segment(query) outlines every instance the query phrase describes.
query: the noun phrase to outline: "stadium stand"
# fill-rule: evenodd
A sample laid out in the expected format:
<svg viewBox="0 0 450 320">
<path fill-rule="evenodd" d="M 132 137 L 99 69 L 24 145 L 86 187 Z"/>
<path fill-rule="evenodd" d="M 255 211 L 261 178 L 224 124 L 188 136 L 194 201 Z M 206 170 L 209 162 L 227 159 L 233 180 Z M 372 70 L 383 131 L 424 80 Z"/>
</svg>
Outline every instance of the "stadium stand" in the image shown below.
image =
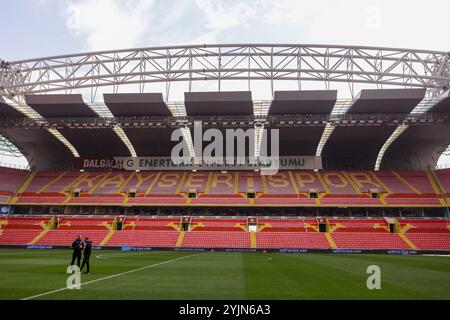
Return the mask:
<svg viewBox="0 0 450 320">
<path fill-rule="evenodd" d="M 0 219 L 0 245 L 47 245 L 68 247 L 77 235 L 87 236 L 92 239 L 94 245 L 107 246 L 165 247 L 220 248 L 303 249 L 393 249 L 450 250 L 450 224 L 445 220 L 426 220 L 408 219 L 398 220 L 399 230 L 395 233 L 390 232 L 387 220 L 377 219 L 256 219 L 257 228 L 255 232 L 248 232 L 248 225 L 250 220 L 229 218 L 182 218 L 190 224 L 189 231 L 181 231 L 181 218 L 132 218 L 124 217 L 117 219 L 96 217 L 92 218 L 68 217 L 61 218 L 37 217 L 18 218 L 14 217 Z M 327 223 L 330 227 L 326 232 L 319 232 L 319 223 Z M 123 222 L 121 230 L 115 229 L 115 223 L 120 220 Z M 57 220 L 58 226 L 52 225 Z"/>
<path fill-rule="evenodd" d="M 34 172 L 6 169 L 0 171 L 0 196 L 4 204 L 36 205 L 49 204 L 92 205 L 163 205 L 246 206 L 250 205 L 259 206 L 344 206 L 391 206 L 432 207 L 445 206 L 445 193 L 440 191 L 450 184 L 450 174 L 446 171 L 437 171 L 436 176 L 426 171 L 322 171 L 315 172 L 301 171 L 284 171 L 274 176 L 262 176 L 254 172 L 237 172 L 230 174 L 212 172 L 199 174 L 191 172 L 153 172 L 147 173 L 135 172 L 129 173 L 105 172 Z M 194 180 L 198 197 L 187 200 L 186 195 L 192 184 Z M 250 200 L 245 196 L 249 183 L 256 194 L 256 198 Z M 317 190 L 320 196 L 316 199 L 308 198 L 307 194 L 310 189 Z M 370 189 L 380 190 L 380 198 L 371 197 Z M 136 197 L 127 197 L 130 189 L 136 190 Z M 74 198 L 72 191 L 79 189 L 80 195 Z"/>
<path fill-rule="evenodd" d="M 438 170 L 437 169 L 436 174 L 439 180 L 439 182 L 443 190 L 442 191 L 448 196 L 450 196 L 450 169 L 446 169 L 444 170 Z"/>
<path fill-rule="evenodd" d="M 450 222 L 443 220 L 444 221 L 410 220 L 401 220 L 400 225 L 406 229 L 405 232 L 409 233 L 407 234 L 414 233 L 450 233 L 449 225 L 450 227 Z"/>
<path fill-rule="evenodd" d="M 28 244 L 42 232 L 34 229 L 5 229 L 0 231 L 0 244 L 9 245 L 23 245 Z"/>
<path fill-rule="evenodd" d="M 308 233 L 304 232 L 289 232 L 283 233 L 277 232 L 273 232 L 267 233 L 264 232 L 256 234 L 256 243 L 259 248 L 315 248 L 326 249 L 330 248 L 330 247 L 328 242 L 323 233 L 313 232 Z"/>
<path fill-rule="evenodd" d="M 108 245 L 113 246 L 143 246 L 166 247 L 175 247 L 177 240 L 179 236 L 179 232 L 173 231 L 154 231 L 132 230 L 124 230 L 115 232 L 109 241 L 108 240 Z"/>
<path fill-rule="evenodd" d="M 370 221 L 362 220 L 344 220 L 332 219 L 330 225 L 334 232 L 346 232 L 344 233 L 352 232 L 356 232 L 360 233 L 365 232 L 376 232 L 389 233 L 389 229 L 386 221 L 382 220 L 368 220 Z"/>
<path fill-rule="evenodd" d="M 38 245 L 46 245 L 65 246 L 70 247 L 72 242 L 78 235 L 82 235 L 82 237 L 89 237 L 94 245 L 99 245 L 109 232 L 105 229 L 106 230 L 98 230 L 88 229 L 86 230 L 50 230 L 44 235 L 35 243 Z"/>
<path fill-rule="evenodd" d="M 185 234 L 183 241 L 183 247 L 195 247 L 218 248 L 250 248 L 250 234 L 247 232 L 221 232 L 205 231 L 203 232 L 189 232 Z"/>
<path fill-rule="evenodd" d="M 349 249 L 410 249 L 407 243 L 406 243 L 396 234 L 372 233 L 367 232 L 365 233 L 361 233 L 353 232 L 349 233 L 343 232 L 339 232 L 337 233 L 333 233 L 332 236 L 338 248 Z"/>
<path fill-rule="evenodd" d="M 0 245 L 68 246 L 78 234 L 90 237 L 96 246 L 109 247 L 226 248 L 263 249 L 375 249 L 450 250 L 450 170 L 435 170 L 437 160 L 450 143 L 450 95 L 448 89 L 448 52 L 406 50 L 414 59 L 405 59 L 404 49 L 315 45 L 221 45 L 163 47 L 61 56 L 3 63 L 0 80 L 0 137 L 14 145 L 27 160 L 30 171 L 0 167 Z M 192 137 L 198 118 L 203 126 L 224 133 L 225 129 L 272 128 L 279 130 L 279 155 L 291 160 L 313 158 L 314 165 L 289 165 L 272 175 L 263 175 L 256 167 L 198 170 L 172 165 L 164 168 L 176 142 L 171 139 L 174 128 L 186 129 L 182 136 Z M 222 80 L 241 80 L 248 70 L 248 81 L 270 79 L 272 101 L 253 101 L 252 91 L 223 91 Z M 298 73 L 295 85 L 306 89 L 311 79 L 324 80 L 327 90 L 306 90 L 274 91 L 274 81 L 291 80 Z M 105 165 L 116 157 L 158 158 L 162 162 L 142 168 Z M 177 86 L 172 80 L 189 82 L 189 92 L 184 92 L 184 101 L 166 102 L 170 89 Z M 219 91 L 199 92 L 191 89 L 192 81 L 217 81 Z M 331 82 L 347 81 L 351 99 L 338 99 L 342 92 L 331 90 Z M 144 80 L 166 85 L 166 92 L 145 92 L 142 74 L 151 75 Z M 217 71 L 219 77 L 199 68 L 198 61 Z M 258 141 L 273 144 L 272 137 L 262 135 Z M 89 68 L 92 58 L 105 68 Z M 367 61 L 377 61 L 375 69 L 365 65 Z M 396 136 L 398 125 L 405 125 L 401 135 Z M 301 52 L 302 66 L 293 62 Z M 439 82 L 431 70 L 440 70 Z M 168 72 L 174 77 L 157 76 Z M 363 56 L 345 53 L 364 52 Z M 323 61 L 317 70 L 317 59 Z M 312 69 L 304 73 L 304 65 Z M 34 112 L 43 118 L 37 121 Z M 204 151 L 206 141 L 200 141 Z"/>
<path fill-rule="evenodd" d="M 450 246 L 450 233 L 449 232 L 445 233 L 421 233 L 409 234 L 407 235 L 408 239 L 414 243 L 416 247 L 423 249 L 436 249 L 449 250 Z"/>
</svg>

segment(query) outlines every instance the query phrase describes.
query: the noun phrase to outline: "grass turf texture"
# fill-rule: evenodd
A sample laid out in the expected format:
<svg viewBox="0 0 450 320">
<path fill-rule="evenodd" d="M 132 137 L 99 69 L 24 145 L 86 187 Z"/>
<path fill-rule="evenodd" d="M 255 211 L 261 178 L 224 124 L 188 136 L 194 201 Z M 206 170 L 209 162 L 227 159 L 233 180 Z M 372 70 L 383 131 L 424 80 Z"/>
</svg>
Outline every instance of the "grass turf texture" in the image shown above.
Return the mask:
<svg viewBox="0 0 450 320">
<path fill-rule="evenodd" d="M 81 290 L 64 290 L 34 298 L 37 299 L 450 299 L 450 257 L 428 256 L 370 255 L 299 254 L 253 253 L 203 253 L 181 252 L 140 252 L 96 251 L 91 259 L 92 275 L 82 275 L 82 283 L 86 283 Z M 65 272 L 71 257 L 71 251 L 65 250 L 42 251 L 38 250 L 7 250 L 0 250 L 0 299 L 21 299 L 66 287 L 67 276 Z M 381 290 L 368 290 L 366 286 L 367 275 L 366 268 L 370 265 L 379 265 L 381 269 Z M 140 268 L 144 268 L 139 270 L 90 283 L 87 282 Z"/>
</svg>

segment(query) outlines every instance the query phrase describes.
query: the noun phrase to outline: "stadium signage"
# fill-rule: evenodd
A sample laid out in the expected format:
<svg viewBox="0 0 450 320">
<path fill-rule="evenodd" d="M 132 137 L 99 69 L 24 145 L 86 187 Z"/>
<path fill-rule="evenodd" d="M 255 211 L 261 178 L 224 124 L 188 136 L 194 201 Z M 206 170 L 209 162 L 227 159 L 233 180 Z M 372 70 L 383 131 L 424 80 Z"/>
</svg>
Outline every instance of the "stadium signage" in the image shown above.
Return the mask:
<svg viewBox="0 0 450 320">
<path fill-rule="evenodd" d="M 321 157 L 313 156 L 294 156 L 292 157 L 280 157 L 277 159 L 265 158 L 261 158 L 256 161 L 252 161 L 248 160 L 242 164 L 233 163 L 229 164 L 225 162 L 206 161 L 201 164 L 195 164 L 191 158 L 181 158 L 177 161 L 173 161 L 170 157 L 123 157 L 101 158 L 77 158 L 74 163 L 74 169 L 81 170 L 143 170 L 141 171 L 150 170 L 244 170 L 256 170 L 271 166 L 275 161 L 280 170 L 322 169 L 322 164 Z"/>
</svg>

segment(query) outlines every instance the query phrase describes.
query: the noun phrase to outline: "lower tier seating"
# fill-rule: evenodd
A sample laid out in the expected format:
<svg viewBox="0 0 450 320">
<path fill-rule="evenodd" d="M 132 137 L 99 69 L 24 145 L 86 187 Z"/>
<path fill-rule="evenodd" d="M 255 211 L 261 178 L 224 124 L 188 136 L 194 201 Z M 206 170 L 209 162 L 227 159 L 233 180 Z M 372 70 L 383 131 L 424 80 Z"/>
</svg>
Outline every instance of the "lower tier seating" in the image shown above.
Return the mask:
<svg viewBox="0 0 450 320">
<path fill-rule="evenodd" d="M 410 249 L 410 247 L 402 240 L 398 234 L 370 233 L 358 233 L 354 232 L 350 233 L 338 232 L 340 233 L 333 233 L 331 234 L 338 248 L 345 249 Z"/>
<path fill-rule="evenodd" d="M 107 244 L 109 246 L 149 246 L 158 247 L 174 247 L 176 243 L 179 236 L 179 232 L 175 231 L 153 231 L 131 230 L 122 230 L 120 231 L 116 231 L 113 235 L 109 240 Z"/>
<path fill-rule="evenodd" d="M 99 245 L 100 243 L 105 237 L 108 233 L 108 231 L 98 230 L 51 230 L 40 239 L 36 244 L 39 245 L 50 245 L 71 246 L 72 242 L 73 242 L 79 234 L 84 238 L 87 237 L 93 242 L 93 245 Z"/>
<path fill-rule="evenodd" d="M 268 233 L 256 233 L 257 247 L 260 248 L 321 248 L 326 249 L 330 247 L 328 242 L 324 234 L 315 232 L 300 232 L 302 233 L 295 232 L 283 233 L 273 232 Z"/>
<path fill-rule="evenodd" d="M 37 245 L 48 245 L 69 246 L 78 235 L 91 238 L 95 245 L 100 245 L 104 239 L 106 246 L 127 246 L 172 247 L 178 246 L 187 247 L 230 248 L 269 248 L 317 248 L 328 249 L 333 242 L 323 233 L 319 233 L 316 219 L 303 220 L 299 219 L 251 219 L 258 220 L 258 232 L 251 234 L 246 231 L 247 219 L 207 218 L 192 218 L 190 231 L 180 235 L 179 229 L 181 218 L 156 218 L 142 217 L 123 220 L 125 229 L 109 234 L 113 219 L 109 217 L 91 217 L 87 218 L 64 216 L 57 230 L 43 231 L 49 221 L 54 221 L 49 217 L 16 217 L 0 217 L 0 245 L 27 245 L 42 233 L 42 237 L 38 238 Z M 401 230 L 406 238 L 390 233 L 385 220 L 379 219 L 347 219 L 327 219 L 331 225 L 330 234 L 338 249 L 411 249 L 413 244 L 419 249 L 450 250 L 450 232 L 448 220 L 432 220 L 400 219 Z"/>
<path fill-rule="evenodd" d="M 0 230 L 0 244 L 11 245 L 24 245 L 28 244 L 38 236 L 43 230 L 29 229 L 6 229 L 4 230 Z"/>
<path fill-rule="evenodd" d="M 417 233 L 415 234 L 407 234 L 407 238 L 415 244 L 417 248 L 422 249 L 433 249 L 450 250 L 450 233 L 445 233 L 421 234 Z"/>
<path fill-rule="evenodd" d="M 250 234 L 247 232 L 212 232 L 204 231 L 202 232 L 190 232 L 186 233 L 183 242 L 183 247 L 204 247 L 219 248 L 223 247 L 230 248 L 250 248 Z"/>
</svg>

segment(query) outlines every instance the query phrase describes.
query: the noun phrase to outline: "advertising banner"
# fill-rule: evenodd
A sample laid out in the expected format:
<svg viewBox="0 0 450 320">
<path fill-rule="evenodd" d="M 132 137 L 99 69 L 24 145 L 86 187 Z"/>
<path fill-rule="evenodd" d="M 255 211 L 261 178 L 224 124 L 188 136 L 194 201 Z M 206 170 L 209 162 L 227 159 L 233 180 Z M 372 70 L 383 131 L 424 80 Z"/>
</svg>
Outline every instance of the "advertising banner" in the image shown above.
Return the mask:
<svg viewBox="0 0 450 320">
<path fill-rule="evenodd" d="M 122 157 L 100 158 L 77 158 L 74 163 L 74 169 L 79 170 L 165 170 L 173 171 L 174 170 L 251 170 L 262 169 L 275 165 L 281 170 L 303 170 L 322 169 L 322 162 L 321 157 L 313 156 L 293 156 L 291 157 L 279 157 L 274 159 L 270 158 L 263 159 L 261 158 L 257 161 L 246 161 L 240 164 L 232 163 L 222 163 L 211 161 L 209 163 L 195 164 L 191 158 L 180 158 L 180 160 L 174 162 L 170 157 Z"/>
</svg>

